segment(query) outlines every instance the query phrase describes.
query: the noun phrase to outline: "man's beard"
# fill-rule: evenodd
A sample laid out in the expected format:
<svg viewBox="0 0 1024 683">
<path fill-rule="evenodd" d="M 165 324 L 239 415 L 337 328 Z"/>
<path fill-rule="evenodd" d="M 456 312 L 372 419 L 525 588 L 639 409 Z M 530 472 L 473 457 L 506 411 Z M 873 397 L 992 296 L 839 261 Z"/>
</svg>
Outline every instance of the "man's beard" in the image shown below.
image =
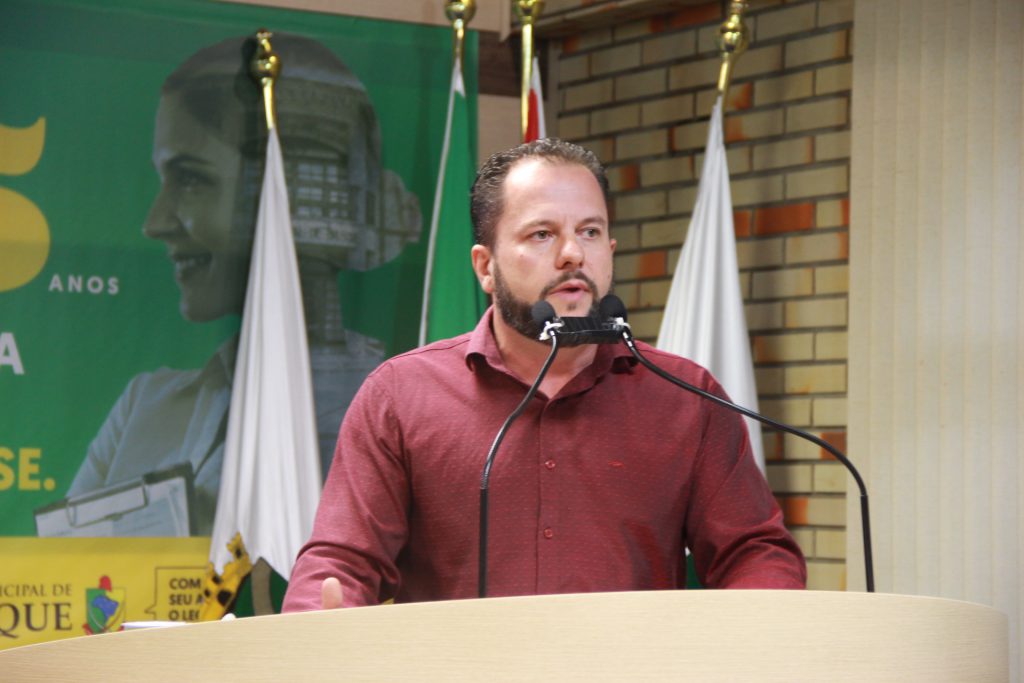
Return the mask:
<svg viewBox="0 0 1024 683">
<path fill-rule="evenodd" d="M 495 305 L 503 320 L 513 329 L 529 339 L 537 340 L 542 331 L 542 327 L 533 321 L 532 312 L 533 303 L 518 299 L 510 290 L 496 265 L 495 270 L 495 290 L 494 295 Z M 538 300 L 544 300 L 553 289 L 570 280 L 580 280 L 586 284 L 592 294 L 592 301 L 589 309 L 584 316 L 599 316 L 597 285 L 590 278 L 580 271 L 565 273 L 544 287 Z M 566 338 L 561 342 L 561 346 L 573 346 L 582 344 L 582 341 Z"/>
</svg>

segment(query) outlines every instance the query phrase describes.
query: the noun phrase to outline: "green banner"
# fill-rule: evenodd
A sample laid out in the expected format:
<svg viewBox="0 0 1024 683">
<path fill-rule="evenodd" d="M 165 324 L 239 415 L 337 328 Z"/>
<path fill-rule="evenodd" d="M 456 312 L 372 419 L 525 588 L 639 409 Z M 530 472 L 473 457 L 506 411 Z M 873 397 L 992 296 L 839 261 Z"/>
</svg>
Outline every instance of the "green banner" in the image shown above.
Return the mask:
<svg viewBox="0 0 1024 683">
<path fill-rule="evenodd" d="M 212 521 L 227 403 L 265 140 L 260 91 L 246 73 L 256 29 L 267 28 L 284 67 L 277 86 L 278 116 L 304 295 L 324 473 L 344 410 L 365 375 L 386 357 L 416 345 L 426 243 L 445 119 L 451 62 L 451 31 L 443 28 L 190 0 L 6 0 L 0 25 L 0 366 L 0 537 L 205 535 Z M 0 566 L 0 647 L 15 645 L 3 587 L 29 580 Z M 472 122 L 475 118 L 476 41 L 469 39 L 466 70 Z M 91 576 L 89 586 L 61 589 L 83 599 L 100 584 Z"/>
</svg>

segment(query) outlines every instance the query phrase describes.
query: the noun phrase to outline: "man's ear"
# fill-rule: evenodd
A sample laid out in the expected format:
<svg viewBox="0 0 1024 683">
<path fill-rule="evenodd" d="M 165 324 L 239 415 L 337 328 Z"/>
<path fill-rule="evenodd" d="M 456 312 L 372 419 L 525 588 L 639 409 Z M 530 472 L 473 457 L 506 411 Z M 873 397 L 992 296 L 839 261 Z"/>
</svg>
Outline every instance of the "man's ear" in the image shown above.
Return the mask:
<svg viewBox="0 0 1024 683">
<path fill-rule="evenodd" d="M 489 248 L 479 244 L 472 246 L 471 253 L 472 265 L 481 287 L 484 292 L 488 294 L 493 294 L 494 290 L 494 276 L 493 271 L 494 265 L 493 256 Z"/>
</svg>

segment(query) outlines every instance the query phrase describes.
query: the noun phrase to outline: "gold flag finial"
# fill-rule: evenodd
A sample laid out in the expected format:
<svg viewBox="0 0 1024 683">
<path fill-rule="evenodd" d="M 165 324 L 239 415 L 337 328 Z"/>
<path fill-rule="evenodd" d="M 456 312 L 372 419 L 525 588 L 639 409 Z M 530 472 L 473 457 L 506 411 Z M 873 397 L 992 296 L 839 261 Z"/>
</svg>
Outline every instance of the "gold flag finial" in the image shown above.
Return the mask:
<svg viewBox="0 0 1024 683">
<path fill-rule="evenodd" d="M 522 68 L 521 91 L 521 138 L 525 139 L 528 125 L 529 111 L 529 97 L 533 56 L 534 51 L 533 40 L 533 29 L 535 20 L 539 17 L 543 10 L 545 0 L 515 0 L 514 6 L 518 17 L 522 25 L 522 57 L 521 64 Z"/>
<path fill-rule="evenodd" d="M 445 9 L 446 15 L 453 26 L 453 55 L 461 62 L 463 55 L 464 35 L 468 24 L 476 13 L 476 0 L 448 0 Z"/>
<path fill-rule="evenodd" d="M 275 128 L 276 122 L 273 90 L 275 81 L 281 71 L 281 64 L 277 54 L 273 52 L 270 40 L 273 34 L 265 29 L 261 29 L 256 33 L 257 43 L 257 51 L 251 65 L 251 71 L 253 75 L 261 84 L 264 101 L 265 112 L 268 131 Z"/>
<path fill-rule="evenodd" d="M 723 60 L 718 81 L 718 92 L 724 99 L 730 83 L 733 68 L 736 60 L 747 48 L 749 44 L 749 29 L 743 21 L 743 14 L 746 9 L 746 2 L 742 0 L 733 0 L 730 4 L 728 16 L 719 29 L 719 35 L 717 40 Z"/>
</svg>

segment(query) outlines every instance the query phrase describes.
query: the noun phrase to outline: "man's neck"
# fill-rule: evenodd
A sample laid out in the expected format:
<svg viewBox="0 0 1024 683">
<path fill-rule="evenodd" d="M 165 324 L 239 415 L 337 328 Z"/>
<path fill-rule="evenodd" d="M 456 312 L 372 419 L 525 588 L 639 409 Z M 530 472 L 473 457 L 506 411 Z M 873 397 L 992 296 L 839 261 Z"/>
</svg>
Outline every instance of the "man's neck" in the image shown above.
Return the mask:
<svg viewBox="0 0 1024 683">
<path fill-rule="evenodd" d="M 495 310 L 492 320 L 493 331 L 499 351 L 508 370 L 524 382 L 532 384 L 550 352 L 550 346 L 528 338 L 509 326 L 501 316 L 499 311 Z M 596 355 L 597 348 L 594 344 L 560 349 L 556 358 L 540 387 L 540 391 L 549 398 L 554 396 L 581 371 L 592 363 Z"/>
</svg>

